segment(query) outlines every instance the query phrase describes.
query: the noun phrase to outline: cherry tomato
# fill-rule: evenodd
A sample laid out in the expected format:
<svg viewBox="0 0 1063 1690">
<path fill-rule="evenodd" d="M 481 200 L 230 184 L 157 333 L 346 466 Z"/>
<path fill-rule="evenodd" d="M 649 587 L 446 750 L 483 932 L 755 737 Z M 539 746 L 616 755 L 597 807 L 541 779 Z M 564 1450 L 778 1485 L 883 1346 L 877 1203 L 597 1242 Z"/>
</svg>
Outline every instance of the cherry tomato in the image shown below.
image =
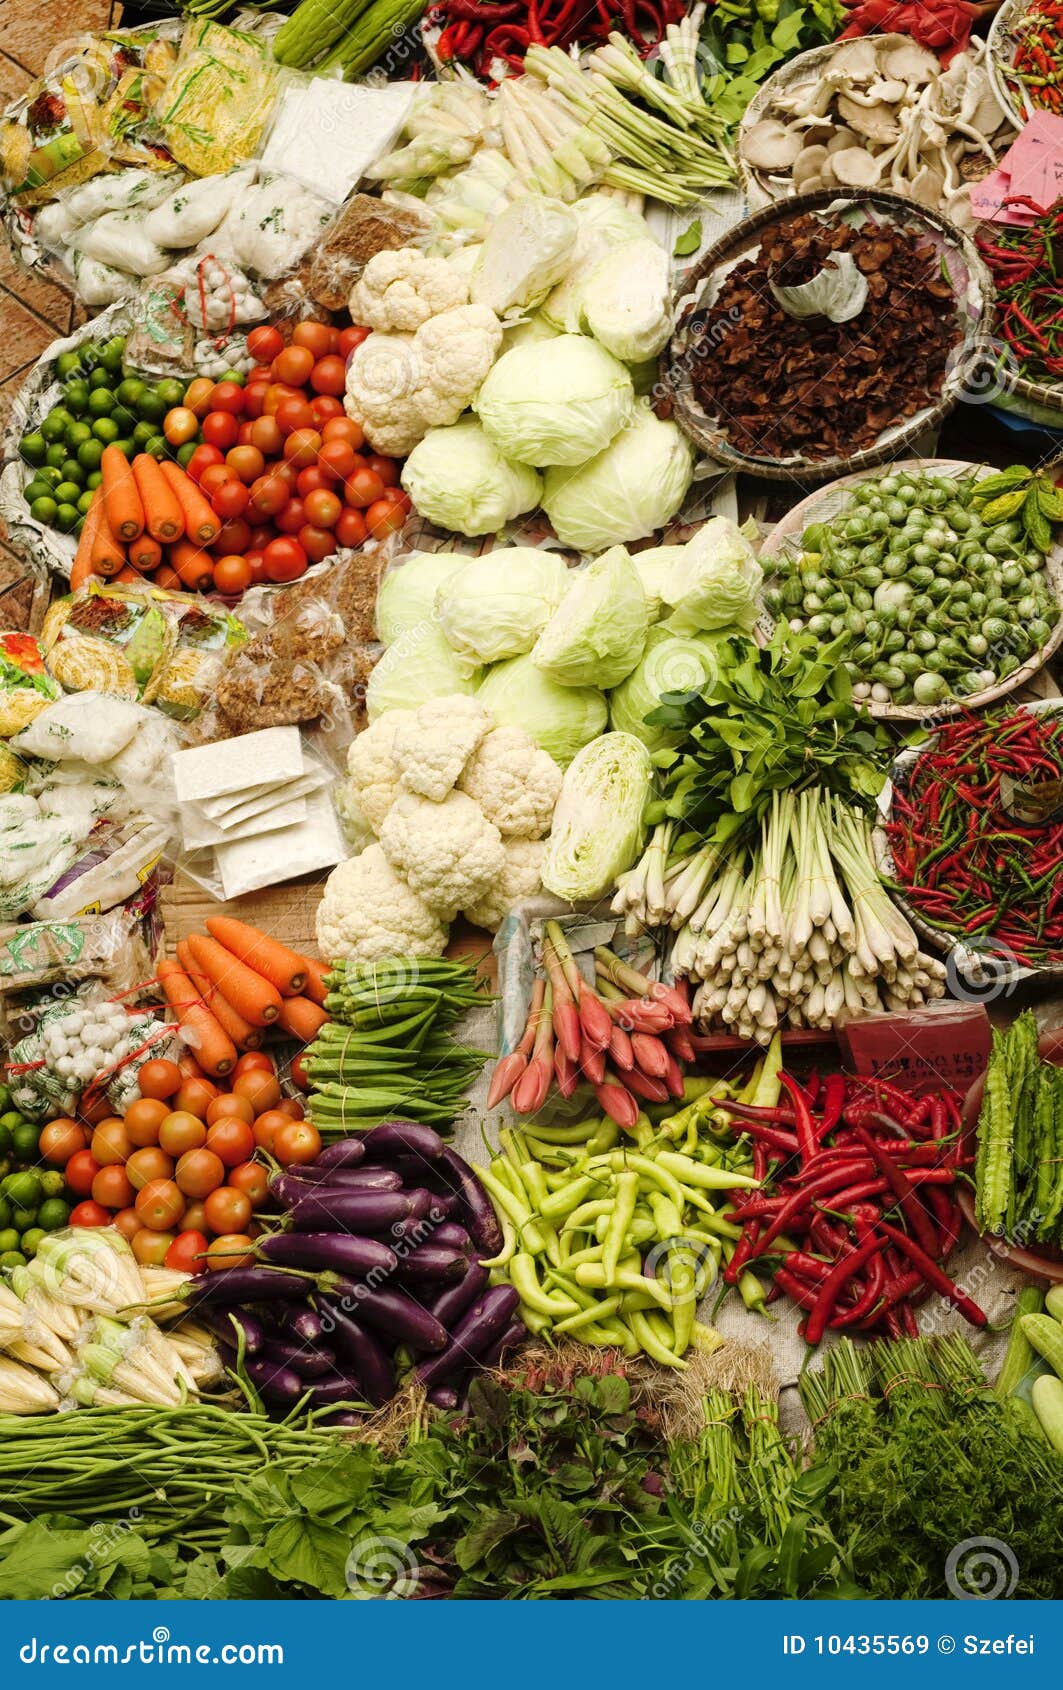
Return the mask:
<svg viewBox="0 0 1063 1690">
<path fill-rule="evenodd" d="M 367 328 L 362 326 L 351 326 L 340 330 L 339 337 L 338 352 L 345 360 L 349 358 L 351 354 L 369 335 L 371 331 Z"/>
<path fill-rule="evenodd" d="M 337 542 L 341 546 L 349 548 L 358 548 L 363 544 L 367 536 L 367 530 L 361 511 L 346 506 L 342 511 L 334 529 Z"/>
<path fill-rule="evenodd" d="M 189 1077 L 182 1085 L 175 1097 L 173 1107 L 175 1112 L 191 1115 L 195 1119 L 205 1121 L 206 1111 L 212 1098 L 219 1094 L 219 1088 L 212 1082 L 204 1077 Z"/>
<path fill-rule="evenodd" d="M 309 384 L 316 393 L 335 397 L 343 394 L 345 390 L 345 362 L 342 357 L 331 354 L 318 359 L 310 372 Z"/>
<path fill-rule="evenodd" d="M 311 492 L 305 500 L 306 519 L 313 525 L 319 528 L 329 529 L 335 526 L 343 509 L 341 501 L 333 492 L 322 489 Z"/>
<path fill-rule="evenodd" d="M 250 545 L 252 531 L 249 523 L 243 516 L 224 522 L 210 548 L 214 556 L 243 555 Z"/>
<path fill-rule="evenodd" d="M 154 1179 L 145 1184 L 137 1194 L 134 1206 L 145 1227 L 157 1233 L 172 1229 L 182 1218 L 185 1206 L 183 1192 L 172 1179 Z M 203 1154 L 198 1151 L 191 1154 Z"/>
<path fill-rule="evenodd" d="M 223 464 L 223 454 L 219 448 L 212 446 L 201 444 L 196 447 L 186 467 L 186 473 L 198 484 L 205 470 L 212 466 Z"/>
<path fill-rule="evenodd" d="M 202 420 L 201 428 L 203 439 L 206 443 L 226 450 L 235 445 L 238 437 L 239 427 L 236 417 L 228 412 L 211 411 Z"/>
<path fill-rule="evenodd" d="M 168 1099 L 176 1093 L 182 1084 L 182 1074 L 177 1064 L 167 1059 L 150 1059 L 140 1069 L 138 1075 L 138 1086 L 141 1096 L 154 1099 Z"/>
<path fill-rule="evenodd" d="M 124 1168 L 128 1178 L 136 1190 L 140 1190 L 152 1180 L 166 1180 L 172 1178 L 174 1169 L 173 1158 L 158 1146 L 149 1146 L 137 1150 L 131 1155 Z M 134 1201 L 129 1197 L 128 1202 Z"/>
<path fill-rule="evenodd" d="M 283 1097 L 277 1108 L 278 1112 L 287 1115 L 294 1120 L 302 1120 L 305 1116 L 305 1106 L 298 1098 Z"/>
<path fill-rule="evenodd" d="M 126 1168 L 118 1165 L 104 1166 L 94 1178 L 92 1189 L 92 1199 L 111 1210 L 123 1209 L 134 1203 L 134 1186 Z M 136 1152 L 136 1154 L 152 1154 L 149 1152 Z"/>
<path fill-rule="evenodd" d="M 313 418 L 315 427 L 323 430 L 329 421 L 335 420 L 343 417 L 344 413 L 342 403 L 338 398 L 318 393 L 310 402 L 310 408 Z"/>
<path fill-rule="evenodd" d="M 248 555 L 229 554 L 216 560 L 213 566 L 214 584 L 217 591 L 225 597 L 235 597 L 247 590 L 255 579 Z"/>
<path fill-rule="evenodd" d="M 175 1233 L 170 1230 L 153 1230 L 143 1224 L 129 1242 L 134 1256 L 141 1266 L 163 1266 L 166 1257 L 175 1240 Z"/>
<path fill-rule="evenodd" d="M 86 1149 L 89 1142 L 89 1136 L 85 1129 L 69 1118 L 59 1118 L 47 1125 L 42 1132 L 39 1141 L 39 1150 L 42 1157 L 54 1165 L 64 1167 L 75 1154 Z"/>
<path fill-rule="evenodd" d="M 306 430 L 314 426 L 312 413 L 308 402 L 303 398 L 293 399 L 284 398 L 280 403 L 275 413 L 275 419 L 283 434 L 287 436 L 299 430 Z"/>
<path fill-rule="evenodd" d="M 241 516 L 246 508 L 250 497 L 248 489 L 241 480 L 233 479 L 220 485 L 211 498 L 212 509 L 224 522 Z M 232 450 L 238 453 L 245 448 L 237 447 Z"/>
<path fill-rule="evenodd" d="M 254 1154 L 255 1142 L 251 1124 L 241 1118 L 232 1117 L 216 1121 L 208 1130 L 207 1148 L 220 1157 L 227 1168 L 237 1166 Z M 249 1099 L 236 1099 L 250 1108 Z"/>
<path fill-rule="evenodd" d="M 247 353 L 260 365 L 270 364 L 285 349 L 282 334 L 273 326 L 264 325 L 253 328 L 246 337 Z"/>
<path fill-rule="evenodd" d="M 90 1193 L 95 1176 L 100 1170 L 100 1165 L 95 1159 L 88 1148 L 74 1153 L 68 1161 L 64 1171 L 66 1183 L 70 1190 L 80 1197 L 87 1197 Z"/>
<path fill-rule="evenodd" d="M 284 536 L 270 542 L 264 549 L 263 563 L 267 579 L 276 584 L 298 579 L 306 570 L 309 555 L 299 540 L 288 536 Z"/>
<path fill-rule="evenodd" d="M 194 1200 L 187 1203 L 183 1220 L 183 1225 L 187 1229 L 205 1233 L 207 1226 L 204 1204 L 201 1200 Z"/>
<path fill-rule="evenodd" d="M 318 465 L 326 475 L 335 480 L 345 480 L 354 474 L 356 468 L 354 448 L 346 441 L 334 439 L 322 444 L 318 457 Z"/>
<path fill-rule="evenodd" d="M 336 542 L 331 530 L 310 524 L 306 524 L 298 530 L 298 541 L 310 562 L 317 563 L 332 555 L 336 548 Z"/>
<path fill-rule="evenodd" d="M 245 413 L 247 418 L 251 420 L 258 420 L 262 417 L 268 383 L 262 382 L 256 382 L 248 385 L 245 391 Z"/>
<path fill-rule="evenodd" d="M 307 519 L 303 500 L 295 496 L 284 509 L 274 519 L 274 526 L 282 534 L 296 534 L 305 524 Z"/>
<path fill-rule="evenodd" d="M 266 457 L 274 457 L 280 454 L 283 448 L 284 438 L 275 417 L 262 416 L 254 421 L 251 428 L 251 442 Z"/>
<path fill-rule="evenodd" d="M 265 1110 L 257 1116 L 252 1129 L 257 1146 L 272 1154 L 275 1132 L 288 1123 L 288 1116 L 277 1107 Z"/>
<path fill-rule="evenodd" d="M 177 1185 L 184 1195 L 203 1200 L 212 1191 L 225 1182 L 225 1167 L 217 1155 L 204 1147 L 191 1150 L 181 1155 L 177 1163 L 174 1177 Z"/>
<path fill-rule="evenodd" d="M 243 387 L 234 382 L 222 381 L 214 386 L 211 396 L 210 408 L 212 412 L 227 412 L 235 416 L 243 415 L 245 395 Z"/>
<path fill-rule="evenodd" d="M 316 464 L 300 471 L 297 480 L 297 486 L 300 496 L 304 498 L 310 493 L 332 485 L 331 479 L 324 474 Z"/>
<path fill-rule="evenodd" d="M 141 1098 L 129 1105 L 125 1114 L 125 1126 L 127 1135 L 132 1143 L 138 1147 L 149 1146 L 157 1143 L 160 1126 L 170 1112 L 170 1104 L 162 1099 Z"/>
<path fill-rule="evenodd" d="M 286 459 L 282 459 L 273 463 L 269 466 L 268 475 L 280 481 L 287 487 L 290 496 L 295 496 L 300 470 L 296 464 Z M 263 537 L 263 544 L 267 543 L 272 534 Z"/>
<path fill-rule="evenodd" d="M 315 362 L 314 355 L 306 346 L 290 345 L 274 358 L 270 369 L 275 382 L 300 387 L 305 385 Z"/>
<path fill-rule="evenodd" d="M 112 1117 L 102 1122 L 94 1131 L 90 1147 L 94 1158 L 101 1167 L 112 1164 L 123 1164 L 135 1148 L 126 1131 L 124 1122 L 120 1118 Z"/>
<path fill-rule="evenodd" d="M 381 499 L 384 493 L 384 484 L 376 473 L 367 467 L 356 471 L 346 480 L 344 491 L 346 500 L 353 505 L 364 508 Z"/>
<path fill-rule="evenodd" d="M 328 324 L 307 320 L 296 325 L 292 335 L 292 345 L 308 349 L 314 359 L 320 359 L 332 350 L 332 338 L 334 332 Z"/>
<path fill-rule="evenodd" d="M 113 1216 L 111 1224 L 127 1241 L 131 1241 L 135 1234 L 142 1229 L 142 1223 L 134 1207 L 128 1206 L 120 1210 Z"/>
<path fill-rule="evenodd" d="M 111 1225 L 111 1213 L 95 1201 L 82 1201 L 74 1207 L 69 1216 L 69 1225 L 73 1227 L 97 1227 Z"/>
<path fill-rule="evenodd" d="M 260 553 L 274 536 L 273 524 L 268 522 L 252 528 L 251 539 L 251 549 Z"/>
<path fill-rule="evenodd" d="M 251 1220 L 252 1204 L 247 1194 L 224 1184 L 208 1195 L 204 1205 L 209 1226 L 212 1231 L 222 1235 L 244 1230 Z"/>
<path fill-rule="evenodd" d="M 274 1136 L 274 1156 L 284 1166 L 300 1165 L 314 1161 L 321 1152 L 322 1144 L 319 1132 L 310 1123 L 303 1121 L 291 1121 L 284 1128 L 278 1129 Z"/>
<path fill-rule="evenodd" d="M 237 447 L 246 446 L 251 444 L 251 431 L 253 424 L 251 420 L 245 420 L 240 422 L 238 430 L 237 441 Z"/>
<path fill-rule="evenodd" d="M 300 469 L 308 468 L 315 464 L 322 445 L 322 437 L 314 428 L 301 425 L 293 431 L 289 432 L 284 447 L 285 459 Z"/>
<path fill-rule="evenodd" d="M 169 1113 L 159 1128 L 158 1142 L 162 1150 L 171 1157 L 179 1158 L 188 1151 L 199 1148 L 206 1143 L 207 1129 L 203 1121 L 187 1111 L 179 1110 Z"/>
<path fill-rule="evenodd" d="M 250 508 L 255 517 L 272 517 L 282 510 L 289 501 L 290 492 L 285 482 L 275 475 L 263 475 L 252 483 Z"/>
<path fill-rule="evenodd" d="M 229 1187 L 245 1194 L 250 1201 L 252 1209 L 261 1208 L 269 1199 L 268 1170 L 260 1164 L 252 1160 L 248 1160 L 231 1169 L 229 1175 Z"/>
<path fill-rule="evenodd" d="M 295 387 L 272 380 L 265 391 L 263 414 L 270 416 L 274 416 L 280 404 L 287 399 L 293 399 L 305 402 L 305 395 L 301 388 Z"/>
<path fill-rule="evenodd" d="M 265 1051 L 258 1050 L 251 1050 L 241 1055 L 231 1071 L 230 1080 L 234 1082 L 247 1072 L 256 1071 L 261 1071 L 275 1076 L 276 1071 L 274 1062 Z"/>
<path fill-rule="evenodd" d="M 215 384 L 208 377 L 197 377 L 192 380 L 186 390 L 183 403 L 184 407 L 192 411 L 198 418 L 202 418 L 210 408 L 210 398 Z"/>
<path fill-rule="evenodd" d="M 265 466 L 265 458 L 263 452 L 254 444 L 249 443 L 237 445 L 226 454 L 225 464 L 241 482 L 249 485 L 264 474 Z"/>
<path fill-rule="evenodd" d="M 402 504 L 395 500 L 384 498 L 376 501 L 366 509 L 366 523 L 369 535 L 376 539 L 382 539 L 392 533 L 400 531 L 405 524 L 407 513 Z"/>
<path fill-rule="evenodd" d="M 252 550 L 245 554 L 245 560 L 251 572 L 251 579 L 253 584 L 262 584 L 266 582 L 263 554 L 261 550 Z"/>
<path fill-rule="evenodd" d="M 394 459 L 377 454 L 371 454 L 366 459 L 366 466 L 379 477 L 385 488 L 397 487 L 399 483 L 399 467 Z"/>
<path fill-rule="evenodd" d="M 231 1267 L 253 1265 L 256 1259 L 252 1246 L 252 1239 L 245 1234 L 226 1234 L 217 1238 L 208 1246 L 207 1265 L 209 1271 L 221 1271 Z"/>
<path fill-rule="evenodd" d="M 187 1228 L 179 1233 L 168 1247 L 164 1259 L 164 1265 L 173 1270 L 195 1275 L 206 1271 L 206 1261 L 198 1258 L 205 1257 L 208 1246 L 208 1241 L 203 1231 Z M 184 1219 L 188 1217 L 188 1209 L 186 1208 Z"/>
<path fill-rule="evenodd" d="M 302 1055 L 299 1055 L 291 1060 L 289 1067 L 289 1076 L 292 1082 L 304 1093 L 308 1093 L 311 1089 L 311 1082 L 306 1070 Z"/>
<path fill-rule="evenodd" d="M 163 432 L 168 444 L 177 447 L 195 439 L 200 430 L 200 421 L 197 413 L 187 406 L 179 406 L 168 411 L 163 421 Z"/>
<path fill-rule="evenodd" d="M 364 432 L 360 424 L 355 419 L 345 416 L 334 416 L 325 425 L 322 432 L 324 441 L 336 439 L 346 442 L 357 454 L 364 443 Z"/>
<path fill-rule="evenodd" d="M 280 1087 L 274 1074 L 257 1071 L 248 1071 L 238 1077 L 233 1084 L 233 1092 L 249 1099 L 257 1115 L 265 1111 L 275 1109 L 281 1097 Z"/>
<path fill-rule="evenodd" d="M 201 473 L 199 483 L 201 491 L 209 498 L 223 485 L 235 479 L 231 470 L 225 462 L 219 449 L 218 457 L 221 461 L 205 466 Z"/>
</svg>

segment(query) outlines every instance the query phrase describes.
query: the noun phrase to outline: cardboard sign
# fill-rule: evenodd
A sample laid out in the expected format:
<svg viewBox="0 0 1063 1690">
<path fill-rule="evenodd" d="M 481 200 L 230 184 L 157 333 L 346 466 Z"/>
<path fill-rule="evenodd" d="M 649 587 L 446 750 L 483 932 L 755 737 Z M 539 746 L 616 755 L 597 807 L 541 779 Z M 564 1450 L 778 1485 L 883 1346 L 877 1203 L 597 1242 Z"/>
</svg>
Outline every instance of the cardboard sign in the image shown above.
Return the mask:
<svg viewBox="0 0 1063 1690">
<path fill-rule="evenodd" d="M 934 1081 L 964 1094 L 986 1068 L 991 1044 L 991 1027 L 984 1005 L 941 1002 L 909 1013 L 883 1014 L 850 1021 L 838 1030 L 845 1067 L 857 1074 L 881 1078 L 906 1091 L 914 1091 Z"/>
</svg>

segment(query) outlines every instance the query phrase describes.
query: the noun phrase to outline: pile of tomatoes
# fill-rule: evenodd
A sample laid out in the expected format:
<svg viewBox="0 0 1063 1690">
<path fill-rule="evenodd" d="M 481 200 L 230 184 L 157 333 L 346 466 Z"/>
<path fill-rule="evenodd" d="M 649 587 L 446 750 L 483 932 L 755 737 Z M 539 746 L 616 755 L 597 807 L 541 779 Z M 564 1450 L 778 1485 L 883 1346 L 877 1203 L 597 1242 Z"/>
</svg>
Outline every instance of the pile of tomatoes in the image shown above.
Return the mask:
<svg viewBox="0 0 1063 1690">
<path fill-rule="evenodd" d="M 253 1260 L 253 1243 L 261 1228 L 255 1216 L 271 1207 L 268 1166 L 255 1153 L 261 1150 L 285 1167 L 313 1161 L 321 1151 L 320 1135 L 303 1117 L 302 1103 L 282 1096 L 273 1061 L 259 1050 L 241 1056 L 230 1075 L 231 1092 L 204 1076 L 192 1058 L 148 1060 L 137 1076 L 141 1095 L 118 1117 L 97 1108 L 86 1122 L 65 1118 L 49 1123 L 40 1137 L 40 1156 L 63 1170 L 68 1188 L 81 1199 L 68 1217 L 71 1226 L 114 1226 L 128 1239 L 137 1261 L 196 1273 Z"/>
<path fill-rule="evenodd" d="M 295 326 L 289 345 L 274 326 L 255 327 L 247 337 L 248 352 L 256 361 L 244 384 L 237 378 L 193 380 L 181 405 L 166 414 L 163 434 L 223 524 L 213 545 L 215 588 L 224 595 L 237 595 L 256 582 L 290 582 L 341 547 L 358 548 L 369 537 L 380 539 L 402 527 L 411 505 L 400 485 L 397 461 L 366 450 L 363 429 L 343 408 L 346 360 L 369 331 L 358 327 L 339 329 L 308 320 Z"/>
</svg>

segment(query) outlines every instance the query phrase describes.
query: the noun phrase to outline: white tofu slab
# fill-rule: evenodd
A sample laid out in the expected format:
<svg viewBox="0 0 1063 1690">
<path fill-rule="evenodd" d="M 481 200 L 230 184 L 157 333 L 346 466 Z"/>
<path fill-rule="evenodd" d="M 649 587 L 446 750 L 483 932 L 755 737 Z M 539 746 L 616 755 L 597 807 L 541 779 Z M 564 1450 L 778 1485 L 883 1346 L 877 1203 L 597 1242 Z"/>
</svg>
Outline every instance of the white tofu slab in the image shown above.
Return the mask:
<svg viewBox="0 0 1063 1690">
<path fill-rule="evenodd" d="M 348 854 L 329 791 L 321 790 L 308 797 L 306 818 L 297 825 L 215 847 L 215 856 L 226 900 L 264 887 L 274 885 L 321 869 L 333 867 Z"/>
<path fill-rule="evenodd" d="M 285 88 L 276 103 L 274 121 L 263 152 L 262 164 L 290 176 L 338 206 L 343 203 L 377 157 L 390 148 L 410 112 L 416 93 L 413 83 L 404 82 L 375 86 L 365 83 L 349 84 L 315 77 L 301 89 L 294 83 Z"/>
<path fill-rule="evenodd" d="M 270 811 L 278 806 L 297 799 L 304 799 L 330 782 L 330 775 L 319 765 L 315 765 L 310 772 L 269 792 L 247 800 L 229 810 L 222 816 L 216 818 L 206 817 L 227 835 L 234 828 L 239 827 L 245 822 L 259 817 L 268 818 Z"/>
<path fill-rule="evenodd" d="M 223 829 L 198 814 L 194 807 L 188 807 L 183 813 L 183 842 L 186 850 L 206 848 L 286 828 L 301 822 L 306 818 L 307 803 L 304 797 L 296 797 L 288 802 L 276 805 L 251 817 L 229 829 Z"/>
<path fill-rule="evenodd" d="M 271 781 L 213 798 L 195 801 L 195 808 L 204 816 L 221 825 L 224 819 L 230 812 L 243 806 L 251 799 L 272 795 L 276 797 L 285 792 L 291 783 L 288 779 L 280 781 Z"/>
<path fill-rule="evenodd" d="M 188 748 L 173 754 L 172 764 L 177 795 L 181 802 L 203 801 L 269 783 L 274 784 L 293 779 L 303 773 L 304 765 L 299 732 L 294 726 L 268 729 L 199 747 Z"/>
</svg>

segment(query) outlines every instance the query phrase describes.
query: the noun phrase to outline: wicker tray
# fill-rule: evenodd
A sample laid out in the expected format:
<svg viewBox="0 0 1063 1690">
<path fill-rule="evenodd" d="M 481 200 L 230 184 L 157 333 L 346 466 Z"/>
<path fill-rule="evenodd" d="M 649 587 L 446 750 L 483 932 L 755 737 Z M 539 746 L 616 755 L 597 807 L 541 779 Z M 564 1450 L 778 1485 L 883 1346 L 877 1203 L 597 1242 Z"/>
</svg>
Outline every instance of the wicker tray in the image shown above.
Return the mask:
<svg viewBox="0 0 1063 1690">
<path fill-rule="evenodd" d="M 959 715 L 994 704 L 1028 683 L 1063 644 L 1063 545 L 1055 544 L 1045 560 L 1045 571 L 1059 607 L 1059 616 L 1046 644 L 1004 681 L 981 692 L 930 707 L 923 705 L 888 705 L 868 702 L 866 708 L 874 717 L 902 721 L 925 721 L 930 713 L 935 720 Z M 767 573 L 769 560 L 784 551 L 813 522 L 829 520 L 844 505 L 857 486 L 879 477 L 879 470 L 865 470 L 840 479 L 803 499 L 770 531 L 761 548 L 760 556 Z M 993 467 L 949 459 L 909 459 L 889 465 L 892 472 L 925 473 L 959 478 L 975 469 L 986 475 L 997 473 Z"/>
<path fill-rule="evenodd" d="M 1029 8 L 1029 0 L 1005 0 L 994 16 L 987 38 L 987 70 L 999 103 L 1011 118 L 1016 127 L 1021 129 L 1037 109 L 1028 98 L 1024 88 L 1005 73 L 1012 64 L 1015 51 L 1020 39 L 1019 24 Z"/>
<path fill-rule="evenodd" d="M 895 194 L 824 189 L 766 206 L 726 233 L 685 276 L 673 305 L 679 325 L 668 350 L 668 382 L 674 397 L 674 419 L 707 455 L 730 468 L 776 480 L 822 482 L 896 458 L 921 435 L 939 425 L 960 400 L 971 367 L 984 361 L 988 340 L 987 319 L 993 292 L 990 275 L 970 240 L 942 215 Z M 735 265 L 758 249 L 762 232 L 787 217 L 830 209 L 843 214 L 873 213 L 882 218 L 918 228 L 935 241 L 954 281 L 957 315 L 963 321 L 963 341 L 950 358 L 941 393 L 935 403 L 884 431 L 872 445 L 849 455 L 814 459 L 796 453 L 786 458 L 745 455 L 730 445 L 724 423 L 708 414 L 694 394 L 689 373 L 690 355 L 696 343 L 696 308 L 711 303 L 718 284 Z"/>
</svg>

